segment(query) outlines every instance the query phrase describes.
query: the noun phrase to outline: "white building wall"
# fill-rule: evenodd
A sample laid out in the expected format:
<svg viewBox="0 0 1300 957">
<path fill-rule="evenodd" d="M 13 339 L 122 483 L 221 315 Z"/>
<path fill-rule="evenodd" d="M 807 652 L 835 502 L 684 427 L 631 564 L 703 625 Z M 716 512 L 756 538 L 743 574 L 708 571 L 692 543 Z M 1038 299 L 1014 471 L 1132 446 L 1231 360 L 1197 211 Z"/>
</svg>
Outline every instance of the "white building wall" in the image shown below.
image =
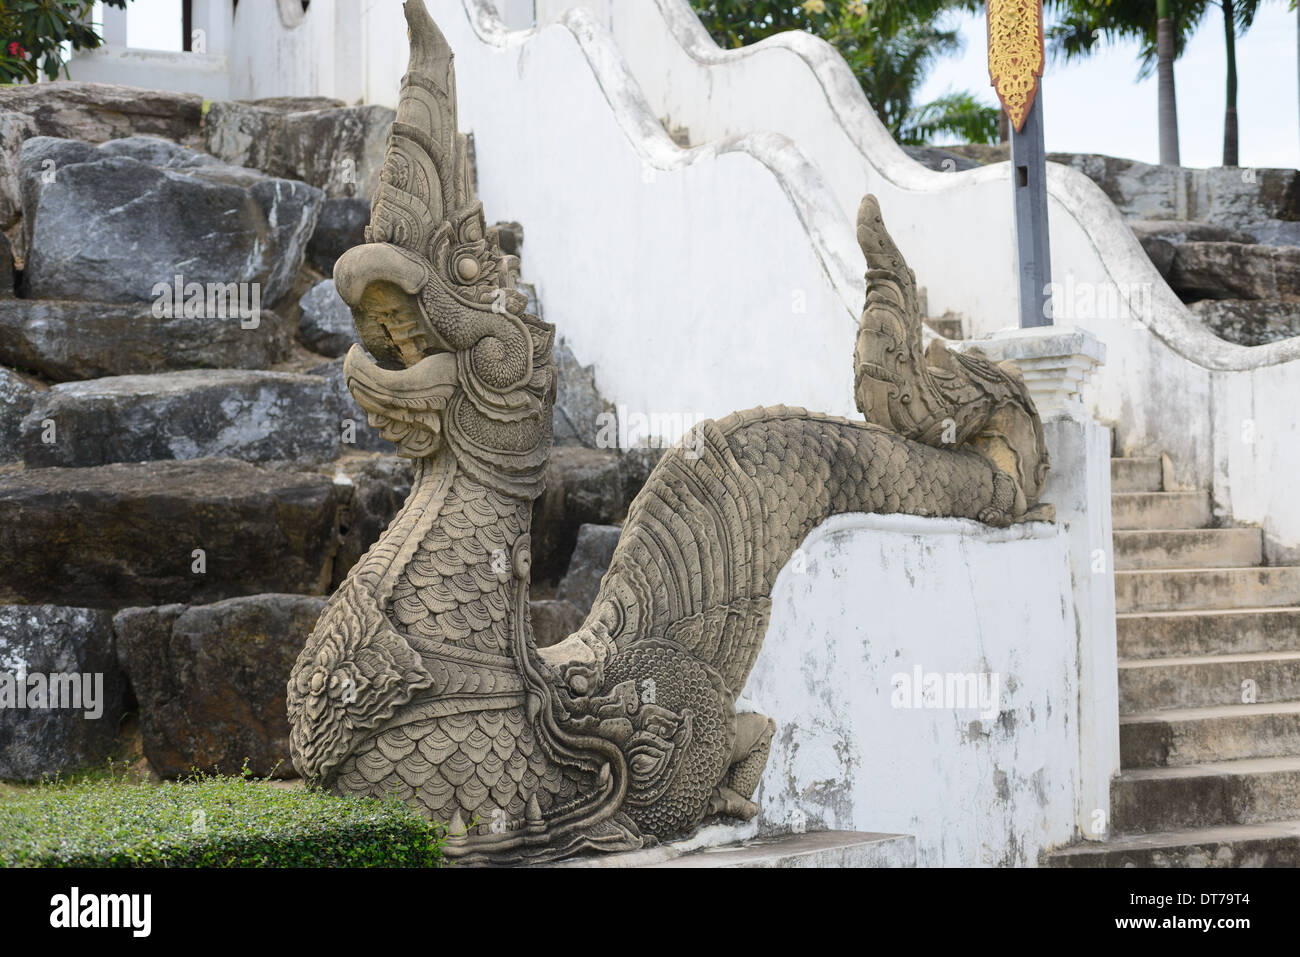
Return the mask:
<svg viewBox="0 0 1300 957">
<path fill-rule="evenodd" d="M 775 582 L 770 630 L 739 705 L 774 719 L 777 731 L 758 797 L 761 830 L 824 827 L 915 835 L 919 866 L 1035 866 L 1042 851 L 1074 840 L 1080 810 L 1093 799 L 1081 793 L 1078 663 L 1065 530 L 1035 523 L 999 531 L 968 521 L 891 516 L 844 515 L 833 518 L 814 531 Z M 917 698 L 895 698 L 899 675 L 912 679 L 916 672 L 996 677 L 997 703 L 985 712 L 951 699 L 917 709 Z"/>
</svg>

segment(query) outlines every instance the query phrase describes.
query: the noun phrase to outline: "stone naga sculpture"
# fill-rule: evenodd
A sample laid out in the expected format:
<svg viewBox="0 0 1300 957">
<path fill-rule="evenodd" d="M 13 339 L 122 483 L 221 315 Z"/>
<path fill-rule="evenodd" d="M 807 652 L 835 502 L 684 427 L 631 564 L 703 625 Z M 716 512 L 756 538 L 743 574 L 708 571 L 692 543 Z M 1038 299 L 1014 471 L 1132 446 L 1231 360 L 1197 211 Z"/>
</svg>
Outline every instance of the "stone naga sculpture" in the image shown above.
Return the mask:
<svg viewBox="0 0 1300 957">
<path fill-rule="evenodd" d="M 772 721 L 734 708 L 765 636 L 774 579 L 803 539 L 829 516 L 846 511 L 960 516 L 1003 525 L 1022 518 L 1040 493 L 1048 461 L 1036 412 L 1016 371 L 933 347 L 926 362 L 913 276 L 887 234 L 873 198 L 864 201 L 858 232 L 869 263 L 867 303 L 857 349 L 857 398 L 868 422 L 851 422 L 787 407 L 760 409 L 701 424 L 682 446 L 667 453 L 630 509 L 621 540 L 585 625 L 563 643 L 538 652 L 529 623 L 530 517 L 552 441 L 553 327 L 525 313 L 526 298 L 513 289 L 517 262 L 502 253 L 476 199 L 457 120 L 452 52 L 419 0 L 406 3 L 412 53 L 365 244 L 346 253 L 335 267 L 336 288 L 353 311 L 362 343 L 346 357 L 345 379 L 374 425 L 415 463 L 415 483 L 405 507 L 328 603 L 287 684 L 293 761 L 304 778 L 343 795 L 396 795 L 429 819 L 449 824 L 449 855 L 467 862 L 510 863 L 547 860 L 583 851 L 620 851 L 689 831 L 713 814 L 750 818 L 773 731 Z"/>
</svg>

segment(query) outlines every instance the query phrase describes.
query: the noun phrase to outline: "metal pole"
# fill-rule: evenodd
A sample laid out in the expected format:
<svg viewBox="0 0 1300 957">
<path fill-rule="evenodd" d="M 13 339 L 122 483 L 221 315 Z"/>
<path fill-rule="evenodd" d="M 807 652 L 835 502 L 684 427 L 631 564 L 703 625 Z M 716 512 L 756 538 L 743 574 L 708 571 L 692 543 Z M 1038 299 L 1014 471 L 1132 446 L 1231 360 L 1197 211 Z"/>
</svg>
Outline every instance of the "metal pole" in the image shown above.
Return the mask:
<svg viewBox="0 0 1300 957">
<path fill-rule="evenodd" d="M 1046 160 L 1043 125 L 1043 95 L 1040 87 L 1021 131 L 1011 130 L 1012 181 L 1018 266 L 1020 326 L 1026 328 L 1052 325 L 1050 284 L 1051 280 L 1050 245 L 1046 180 Z"/>
</svg>

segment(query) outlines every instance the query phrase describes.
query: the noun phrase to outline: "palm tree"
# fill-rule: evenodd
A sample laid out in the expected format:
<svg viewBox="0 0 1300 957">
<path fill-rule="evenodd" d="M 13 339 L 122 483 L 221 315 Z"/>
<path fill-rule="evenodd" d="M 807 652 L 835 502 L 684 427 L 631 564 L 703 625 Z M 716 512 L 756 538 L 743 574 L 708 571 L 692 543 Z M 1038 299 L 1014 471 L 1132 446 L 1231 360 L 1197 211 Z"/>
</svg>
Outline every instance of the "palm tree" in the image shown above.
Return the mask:
<svg viewBox="0 0 1300 957">
<path fill-rule="evenodd" d="M 1085 58 L 1095 52 L 1099 40 L 1138 40 L 1141 45 L 1139 79 L 1145 79 L 1155 70 L 1158 81 L 1158 127 L 1161 165 L 1180 165 L 1174 62 L 1182 55 L 1188 41 L 1213 0 L 1157 0 L 1154 6 L 1146 0 L 1056 0 L 1050 4 L 1060 13 L 1060 20 L 1048 32 L 1049 47 L 1055 56 L 1066 61 Z"/>
<path fill-rule="evenodd" d="M 1239 165 L 1237 106 L 1237 71 L 1236 38 L 1250 29 L 1262 0 L 1221 0 L 1224 22 L 1227 59 L 1227 75 L 1223 161 L 1225 167 Z"/>
<path fill-rule="evenodd" d="M 1174 23 L 1170 16 L 1169 0 L 1157 0 L 1157 52 L 1159 148 L 1161 165 L 1180 166 L 1180 155 L 1174 65 L 1176 56 Z"/>
<path fill-rule="evenodd" d="M 1236 40 L 1250 29 L 1263 0 L 1157 0 L 1153 32 L 1149 4 L 1136 0 L 1061 0 L 1054 5 L 1065 14 L 1060 23 L 1049 32 L 1053 52 L 1066 59 L 1088 56 L 1102 36 L 1114 39 L 1139 39 L 1142 44 L 1140 79 L 1148 75 L 1154 60 L 1158 77 L 1160 160 L 1161 164 L 1179 165 L 1176 100 L 1173 65 L 1211 7 L 1219 7 L 1223 16 L 1226 58 L 1226 97 L 1224 119 L 1223 166 L 1239 165 L 1239 143 L 1237 109 L 1238 83 Z"/>
</svg>

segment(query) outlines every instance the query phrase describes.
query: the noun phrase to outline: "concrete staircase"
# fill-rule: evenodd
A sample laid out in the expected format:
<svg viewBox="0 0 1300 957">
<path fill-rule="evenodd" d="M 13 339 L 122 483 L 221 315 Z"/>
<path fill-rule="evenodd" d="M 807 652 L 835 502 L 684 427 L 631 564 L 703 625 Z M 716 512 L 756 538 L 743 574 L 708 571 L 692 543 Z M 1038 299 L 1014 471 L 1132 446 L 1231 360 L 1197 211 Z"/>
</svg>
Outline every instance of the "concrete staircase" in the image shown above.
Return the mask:
<svg viewBox="0 0 1300 957">
<path fill-rule="evenodd" d="M 1212 528 L 1208 492 L 1167 491 L 1161 458 L 1112 460 L 1114 549 L 1118 622 L 1121 773 L 1112 785 L 1111 838 L 1103 843 L 1084 843 L 1050 854 L 1044 863 L 1057 867 L 1300 866 L 1300 567 L 1263 567 L 1262 534 L 1258 528 Z"/>
</svg>

